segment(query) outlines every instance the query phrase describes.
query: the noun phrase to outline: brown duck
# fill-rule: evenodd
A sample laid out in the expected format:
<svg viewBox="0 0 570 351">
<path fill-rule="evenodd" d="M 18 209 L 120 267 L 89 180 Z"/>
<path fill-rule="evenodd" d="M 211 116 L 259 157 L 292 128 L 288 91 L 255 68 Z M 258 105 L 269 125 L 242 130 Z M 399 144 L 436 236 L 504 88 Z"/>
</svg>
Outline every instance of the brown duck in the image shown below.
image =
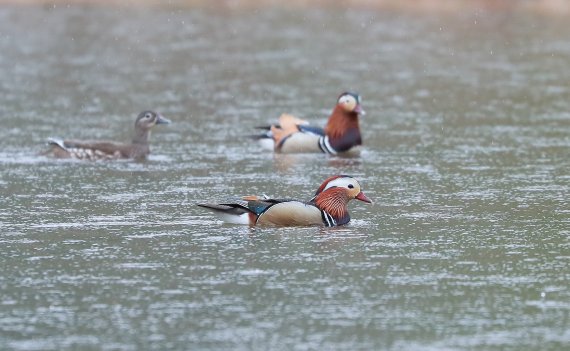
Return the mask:
<svg viewBox="0 0 570 351">
<path fill-rule="evenodd" d="M 155 125 L 162 124 L 168 124 L 171 122 L 158 113 L 153 111 L 142 111 L 136 119 L 134 136 L 131 143 L 121 143 L 112 141 L 78 140 L 64 140 L 52 138 L 48 139 L 48 144 L 50 148 L 43 154 L 50 154 L 57 158 L 72 158 L 84 160 L 104 160 L 125 159 L 144 160 L 150 153 L 149 141 L 151 130 Z"/>
</svg>

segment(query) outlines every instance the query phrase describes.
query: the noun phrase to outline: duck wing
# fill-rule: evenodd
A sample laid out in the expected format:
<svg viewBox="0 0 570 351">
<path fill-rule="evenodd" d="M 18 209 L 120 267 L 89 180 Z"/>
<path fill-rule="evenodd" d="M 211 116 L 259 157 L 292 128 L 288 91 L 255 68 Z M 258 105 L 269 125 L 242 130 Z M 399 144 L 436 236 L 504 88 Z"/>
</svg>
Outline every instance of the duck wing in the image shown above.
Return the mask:
<svg viewBox="0 0 570 351">
<path fill-rule="evenodd" d="M 95 141 L 65 140 L 53 138 L 48 139 L 48 143 L 52 148 L 52 152 L 56 157 L 65 158 L 87 159 L 90 160 L 107 159 L 128 158 L 131 152 L 132 145 L 110 141 Z"/>
<path fill-rule="evenodd" d="M 255 224 L 264 225 L 289 226 L 302 226 L 323 225 L 322 211 L 314 205 L 295 200 L 284 200 L 265 209 L 259 216 Z"/>
<path fill-rule="evenodd" d="M 198 206 L 211 210 L 221 219 L 225 222 L 236 224 L 247 224 L 251 225 L 260 224 L 283 225 L 304 225 L 313 224 L 315 216 L 308 215 L 308 213 L 318 212 L 316 217 L 320 218 L 320 211 L 314 206 L 290 199 L 272 199 L 264 197 L 252 196 L 248 196 L 241 199 L 229 202 L 216 204 L 198 204 Z M 312 220 L 307 220 L 308 216 Z"/>
</svg>

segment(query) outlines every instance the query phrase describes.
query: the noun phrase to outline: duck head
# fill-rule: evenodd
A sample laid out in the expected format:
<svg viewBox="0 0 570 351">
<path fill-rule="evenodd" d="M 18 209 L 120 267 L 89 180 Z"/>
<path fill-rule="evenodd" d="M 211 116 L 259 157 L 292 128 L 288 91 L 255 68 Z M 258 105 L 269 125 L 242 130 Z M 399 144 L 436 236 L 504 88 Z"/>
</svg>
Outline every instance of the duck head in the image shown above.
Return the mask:
<svg viewBox="0 0 570 351">
<path fill-rule="evenodd" d="M 138 144 L 147 145 L 151 134 L 151 130 L 155 125 L 162 124 L 170 124 L 171 122 L 160 114 L 156 112 L 152 111 L 142 111 L 137 117 L 135 124 L 135 133 L 132 142 L 134 144 Z"/>
<path fill-rule="evenodd" d="M 357 93 L 347 92 L 343 92 L 339 97 L 337 101 L 337 106 L 339 106 L 344 112 L 349 113 L 354 113 L 358 115 L 365 115 L 365 112 L 362 107 L 361 102 L 361 97 Z"/>
<path fill-rule="evenodd" d="M 135 124 L 135 128 L 145 130 L 149 130 L 156 125 L 161 124 L 169 124 L 172 122 L 165 118 L 160 114 L 156 112 L 152 111 L 142 111 L 137 117 Z"/>
<path fill-rule="evenodd" d="M 368 203 L 373 203 L 362 191 L 359 183 L 355 178 L 344 175 L 337 175 L 328 178 L 324 181 L 316 192 L 311 202 L 320 209 L 331 215 L 339 225 L 348 223 L 350 216 L 348 212 L 348 202 L 354 199 Z"/>
<path fill-rule="evenodd" d="M 354 199 L 369 203 L 373 202 L 362 192 L 361 187 L 358 181 L 354 178 L 350 176 L 344 175 L 336 175 L 328 178 L 323 182 L 315 194 L 315 198 L 323 195 L 330 196 L 333 194 L 341 194 L 347 198 L 347 202 Z"/>
</svg>

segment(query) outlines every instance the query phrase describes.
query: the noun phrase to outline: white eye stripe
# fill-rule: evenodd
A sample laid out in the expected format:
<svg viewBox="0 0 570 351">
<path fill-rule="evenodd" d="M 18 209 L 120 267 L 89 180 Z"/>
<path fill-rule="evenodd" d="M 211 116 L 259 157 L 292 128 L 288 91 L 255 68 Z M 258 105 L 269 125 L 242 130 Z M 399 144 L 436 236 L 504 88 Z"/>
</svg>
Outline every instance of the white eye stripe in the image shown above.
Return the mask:
<svg viewBox="0 0 570 351">
<path fill-rule="evenodd" d="M 343 104 L 357 104 L 358 102 L 356 98 L 351 95 L 344 95 L 340 97 L 338 103 Z"/>
<path fill-rule="evenodd" d="M 344 177 L 342 178 L 338 178 L 331 181 L 327 184 L 324 190 L 326 190 L 333 187 L 341 187 L 349 189 L 353 189 L 354 187 L 359 186 L 358 182 L 354 179 L 352 178 Z M 352 188 L 349 187 L 349 185 L 352 185 Z"/>
</svg>

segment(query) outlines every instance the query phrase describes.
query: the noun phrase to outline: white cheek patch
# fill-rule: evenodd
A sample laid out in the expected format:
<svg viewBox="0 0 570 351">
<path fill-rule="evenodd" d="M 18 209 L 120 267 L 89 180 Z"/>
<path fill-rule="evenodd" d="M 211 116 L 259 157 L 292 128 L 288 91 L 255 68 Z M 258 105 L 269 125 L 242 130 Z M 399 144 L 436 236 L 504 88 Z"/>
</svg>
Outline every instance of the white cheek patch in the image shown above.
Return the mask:
<svg viewBox="0 0 570 351">
<path fill-rule="evenodd" d="M 356 100 L 352 95 L 344 95 L 339 98 L 338 103 L 342 103 L 347 104 L 352 103 L 356 104 L 357 101 Z"/>
<path fill-rule="evenodd" d="M 343 105 L 346 111 L 352 111 L 356 106 L 358 102 L 352 95 L 344 95 L 340 97 L 338 103 Z"/>
<path fill-rule="evenodd" d="M 342 187 L 350 190 L 349 185 L 353 185 L 353 188 L 359 187 L 358 183 L 355 179 L 351 178 L 343 177 L 344 178 L 339 178 L 335 179 L 328 183 L 324 190 L 323 191 L 333 187 Z"/>
</svg>

